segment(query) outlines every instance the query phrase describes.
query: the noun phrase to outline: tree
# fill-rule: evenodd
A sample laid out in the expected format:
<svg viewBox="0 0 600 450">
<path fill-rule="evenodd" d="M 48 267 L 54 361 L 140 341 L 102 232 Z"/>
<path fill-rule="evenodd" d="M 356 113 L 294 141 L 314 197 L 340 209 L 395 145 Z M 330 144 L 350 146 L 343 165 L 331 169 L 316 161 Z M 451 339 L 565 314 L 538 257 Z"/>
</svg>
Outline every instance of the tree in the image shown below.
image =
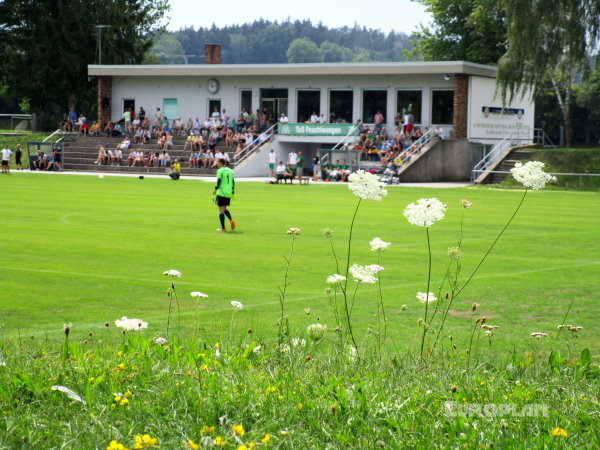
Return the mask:
<svg viewBox="0 0 600 450">
<path fill-rule="evenodd" d="M 495 65 L 506 49 L 504 44 L 506 32 L 504 12 L 497 0 L 414 0 L 426 6 L 426 10 L 432 14 L 434 23 L 430 29 L 422 26 L 412 37 L 413 49 L 406 54 L 410 57 L 419 57 L 425 60 L 446 61 L 460 60 L 478 63 Z"/>
<path fill-rule="evenodd" d="M 309 39 L 299 38 L 291 42 L 286 53 L 287 57 L 289 63 L 300 63 L 323 62 L 323 54 L 317 45 Z"/>
<path fill-rule="evenodd" d="M 156 55 L 161 62 L 165 64 L 185 64 L 186 62 L 185 52 L 179 41 L 171 34 L 163 34 L 154 44 L 150 51 L 152 54 Z"/>
<path fill-rule="evenodd" d="M 593 0 L 504 0 L 508 27 L 507 32 L 507 50 L 499 61 L 498 80 L 499 90 L 503 98 L 509 101 L 519 92 L 523 93 L 543 80 L 543 76 L 548 76 L 555 92 L 565 125 L 566 146 L 571 146 L 573 141 L 571 118 L 571 110 L 573 87 L 577 75 L 581 74 L 585 79 L 589 74 L 589 57 L 598 47 L 600 35 L 600 1 Z"/>
<path fill-rule="evenodd" d="M 110 25 L 102 33 L 102 64 L 123 64 L 134 61 L 140 62 L 152 44 L 153 33 L 161 29 L 158 24 L 168 9 L 168 0 L 5 0 L 0 3 L 0 74 L 3 84 L 9 86 L 9 93 L 13 98 L 28 99 L 32 111 L 40 114 L 52 104 L 60 104 L 63 111 L 66 106 L 79 106 L 78 102 L 95 102 L 94 83 L 88 80 L 87 65 L 96 62 L 98 37 L 95 25 Z"/>
<path fill-rule="evenodd" d="M 330 63 L 337 62 L 348 62 L 352 61 L 354 56 L 354 52 L 350 49 L 342 46 L 333 42 L 327 41 L 323 41 L 321 44 L 320 49 L 322 53 L 324 62 Z"/>
</svg>

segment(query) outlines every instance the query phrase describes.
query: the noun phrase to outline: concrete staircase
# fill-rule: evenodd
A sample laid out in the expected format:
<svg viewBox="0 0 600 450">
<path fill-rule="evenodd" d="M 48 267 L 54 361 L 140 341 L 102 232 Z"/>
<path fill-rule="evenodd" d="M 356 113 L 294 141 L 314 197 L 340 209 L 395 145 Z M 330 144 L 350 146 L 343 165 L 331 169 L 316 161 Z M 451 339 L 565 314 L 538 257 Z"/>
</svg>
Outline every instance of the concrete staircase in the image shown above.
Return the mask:
<svg viewBox="0 0 600 450">
<path fill-rule="evenodd" d="M 511 151 L 495 168 L 494 171 L 509 172 L 514 166 L 516 162 L 531 159 L 531 152 L 527 150 L 516 148 Z M 489 184 L 498 184 L 504 181 L 509 175 L 505 173 L 490 173 L 483 182 Z"/>
<path fill-rule="evenodd" d="M 162 167 L 127 166 L 127 159 L 129 151 L 124 152 L 124 162 L 119 166 L 94 164 L 97 160 L 99 148 L 102 146 L 106 149 L 114 150 L 124 137 L 104 137 L 66 136 L 63 141 L 63 166 L 65 170 L 104 172 L 118 172 L 142 174 L 154 173 L 161 174 L 170 171 Z M 185 138 L 178 137 L 173 139 L 174 145 L 167 150 L 172 160 L 178 158 L 181 164 L 182 175 L 189 176 L 214 176 L 217 168 L 189 168 L 189 157 L 192 150 L 184 150 Z M 131 149 L 139 149 L 146 153 L 147 151 L 160 152 L 155 141 L 144 145 L 132 144 Z M 235 148 L 219 144 L 216 149 L 229 153 L 230 158 L 233 162 Z"/>
</svg>

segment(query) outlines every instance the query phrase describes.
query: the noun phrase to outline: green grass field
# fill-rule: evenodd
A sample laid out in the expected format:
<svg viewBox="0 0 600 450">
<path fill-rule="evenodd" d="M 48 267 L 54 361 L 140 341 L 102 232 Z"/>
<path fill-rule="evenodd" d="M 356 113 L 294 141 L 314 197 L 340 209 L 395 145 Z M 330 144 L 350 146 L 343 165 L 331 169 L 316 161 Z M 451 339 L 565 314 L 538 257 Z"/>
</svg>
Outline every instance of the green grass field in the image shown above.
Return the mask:
<svg viewBox="0 0 600 450">
<path fill-rule="evenodd" d="M 0 277 L 3 293 L 1 323 L 5 337 L 34 335 L 61 336 L 63 323 L 73 322 L 73 334 L 80 337 L 124 315 L 149 321 L 151 332 L 158 334 L 165 328 L 169 301 L 165 294 L 170 282 L 161 273 L 175 268 L 184 274 L 176 283 L 181 319 L 174 322 L 189 333 L 197 322 L 211 337 L 229 333 L 232 299 L 247 306 L 236 323 L 240 329 L 251 325 L 267 337 L 274 335 L 279 311 L 278 286 L 282 286 L 286 257 L 290 250 L 289 226 L 301 228 L 291 266 L 286 307 L 292 329 L 302 329 L 319 317 L 322 323 L 332 323 L 332 314 L 325 295 L 325 277 L 337 271 L 329 243 L 320 233 L 325 226 L 333 229 L 335 250 L 342 261 L 345 257 L 350 222 L 357 200 L 344 185 L 274 186 L 257 183 L 239 183 L 238 196 L 231 209 L 239 226 L 235 233 L 219 234 L 216 207 L 209 201 L 213 184 L 189 180 L 147 179 L 87 176 L 62 176 L 19 173 L 0 177 L 2 228 L 0 239 Z M 470 323 L 470 304 L 480 303 L 479 312 L 500 327 L 495 339 L 499 348 L 528 345 L 528 334 L 534 331 L 555 332 L 571 301 L 575 300 L 567 322 L 585 327 L 579 341 L 598 352 L 600 311 L 597 305 L 600 283 L 600 196 L 594 192 L 530 191 L 519 214 L 451 312 L 448 327 L 462 343 Z M 447 263 L 447 248 L 456 244 L 462 210 L 458 202 L 465 197 L 474 203 L 473 209 L 465 210 L 462 279 L 466 278 L 514 210 L 523 192 L 519 190 L 496 190 L 481 188 L 432 189 L 392 187 L 383 202 L 362 202 L 356 221 L 351 263 L 368 264 L 377 262 L 367 242 L 377 236 L 393 244 L 381 257 L 383 295 L 389 322 L 390 341 L 398 348 L 414 348 L 418 340 L 416 323 L 423 311 L 414 294 L 426 290 L 427 250 L 424 229 L 409 225 L 401 213 L 407 204 L 423 197 L 436 197 L 449 205 L 446 219 L 431 228 L 433 263 L 433 291 L 437 291 Z M 359 337 L 376 323 L 375 289 L 363 285 L 358 292 L 354 316 Z M 199 290 L 211 296 L 198 308 L 188 292 Z"/>
</svg>

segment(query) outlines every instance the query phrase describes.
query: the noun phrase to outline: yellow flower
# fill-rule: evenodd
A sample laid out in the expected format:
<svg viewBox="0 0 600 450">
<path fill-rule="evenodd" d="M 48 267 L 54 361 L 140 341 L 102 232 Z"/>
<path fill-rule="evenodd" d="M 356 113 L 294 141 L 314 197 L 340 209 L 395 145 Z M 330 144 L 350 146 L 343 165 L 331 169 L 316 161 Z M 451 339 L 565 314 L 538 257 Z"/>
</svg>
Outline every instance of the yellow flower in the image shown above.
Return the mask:
<svg viewBox="0 0 600 450">
<path fill-rule="evenodd" d="M 201 433 L 209 433 L 215 430 L 215 428 L 214 426 L 210 426 L 204 425 L 201 430 Z"/>
<path fill-rule="evenodd" d="M 130 401 L 126 398 L 124 398 L 120 401 L 119 405 L 122 406 L 126 406 L 129 402 Z"/>
<path fill-rule="evenodd" d="M 267 394 L 277 392 L 277 388 L 275 387 L 269 386 L 266 388 L 266 392 Z"/>
<path fill-rule="evenodd" d="M 116 395 L 113 400 L 117 403 L 121 401 L 122 397 L 118 395 Z"/>
<path fill-rule="evenodd" d="M 232 427 L 232 431 L 237 435 L 239 436 L 243 436 L 245 433 L 244 427 L 241 425 L 234 424 Z"/>
<path fill-rule="evenodd" d="M 120 369 L 124 370 L 125 369 L 125 365 L 124 363 L 120 363 L 117 367 Z"/>
<path fill-rule="evenodd" d="M 214 441 L 214 445 L 216 446 L 220 446 L 222 447 L 227 445 L 227 443 L 222 437 L 218 436 L 217 436 Z"/>
<path fill-rule="evenodd" d="M 133 449 L 138 449 L 149 448 L 155 447 L 158 442 L 158 438 L 153 438 L 148 434 L 146 434 L 142 436 L 138 435 L 135 436 L 135 443 L 133 447 Z"/>
<path fill-rule="evenodd" d="M 129 390 L 127 390 L 124 394 L 125 397 L 128 398 L 132 396 L 132 392 Z"/>
<path fill-rule="evenodd" d="M 251 450 L 255 448 L 255 444 L 252 442 L 250 442 L 246 444 L 247 449 Z"/>
<path fill-rule="evenodd" d="M 561 437 L 568 437 L 568 433 L 563 429 L 558 427 L 556 428 L 551 430 L 550 432 L 551 436 L 556 437 L 560 436 Z"/>
<path fill-rule="evenodd" d="M 93 377 L 91 377 L 88 379 L 89 383 L 92 383 L 93 382 L 95 378 Z"/>
<path fill-rule="evenodd" d="M 239 446 L 238 445 L 237 450 L 246 450 L 249 448 L 244 444 L 243 444 Z"/>
<path fill-rule="evenodd" d="M 304 409 L 303 408 L 303 404 L 301 403 L 300 403 L 297 405 L 297 409 L 300 410 Z"/>
<path fill-rule="evenodd" d="M 115 440 L 112 440 L 109 445 L 110 446 L 106 447 L 106 450 L 128 450 L 124 445 L 119 443 Z"/>
<path fill-rule="evenodd" d="M 263 444 L 267 444 L 271 442 L 270 441 L 271 439 L 269 434 L 264 434 L 261 440 L 261 441 Z"/>
<path fill-rule="evenodd" d="M 199 444 L 195 443 L 193 440 L 190 439 L 189 438 L 185 444 L 185 447 L 194 450 L 199 450 Z"/>
</svg>

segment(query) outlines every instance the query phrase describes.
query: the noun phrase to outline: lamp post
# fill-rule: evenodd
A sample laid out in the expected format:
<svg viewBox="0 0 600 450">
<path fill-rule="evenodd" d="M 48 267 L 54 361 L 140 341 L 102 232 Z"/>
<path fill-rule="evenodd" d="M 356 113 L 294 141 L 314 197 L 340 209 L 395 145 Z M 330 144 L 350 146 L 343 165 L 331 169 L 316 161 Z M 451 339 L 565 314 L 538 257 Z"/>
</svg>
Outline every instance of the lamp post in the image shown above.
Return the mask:
<svg viewBox="0 0 600 450">
<path fill-rule="evenodd" d="M 98 31 L 99 38 L 98 53 L 98 64 L 101 65 L 102 63 L 102 31 L 104 28 L 108 28 L 112 26 L 109 25 L 96 25 L 95 27 Z"/>
</svg>

